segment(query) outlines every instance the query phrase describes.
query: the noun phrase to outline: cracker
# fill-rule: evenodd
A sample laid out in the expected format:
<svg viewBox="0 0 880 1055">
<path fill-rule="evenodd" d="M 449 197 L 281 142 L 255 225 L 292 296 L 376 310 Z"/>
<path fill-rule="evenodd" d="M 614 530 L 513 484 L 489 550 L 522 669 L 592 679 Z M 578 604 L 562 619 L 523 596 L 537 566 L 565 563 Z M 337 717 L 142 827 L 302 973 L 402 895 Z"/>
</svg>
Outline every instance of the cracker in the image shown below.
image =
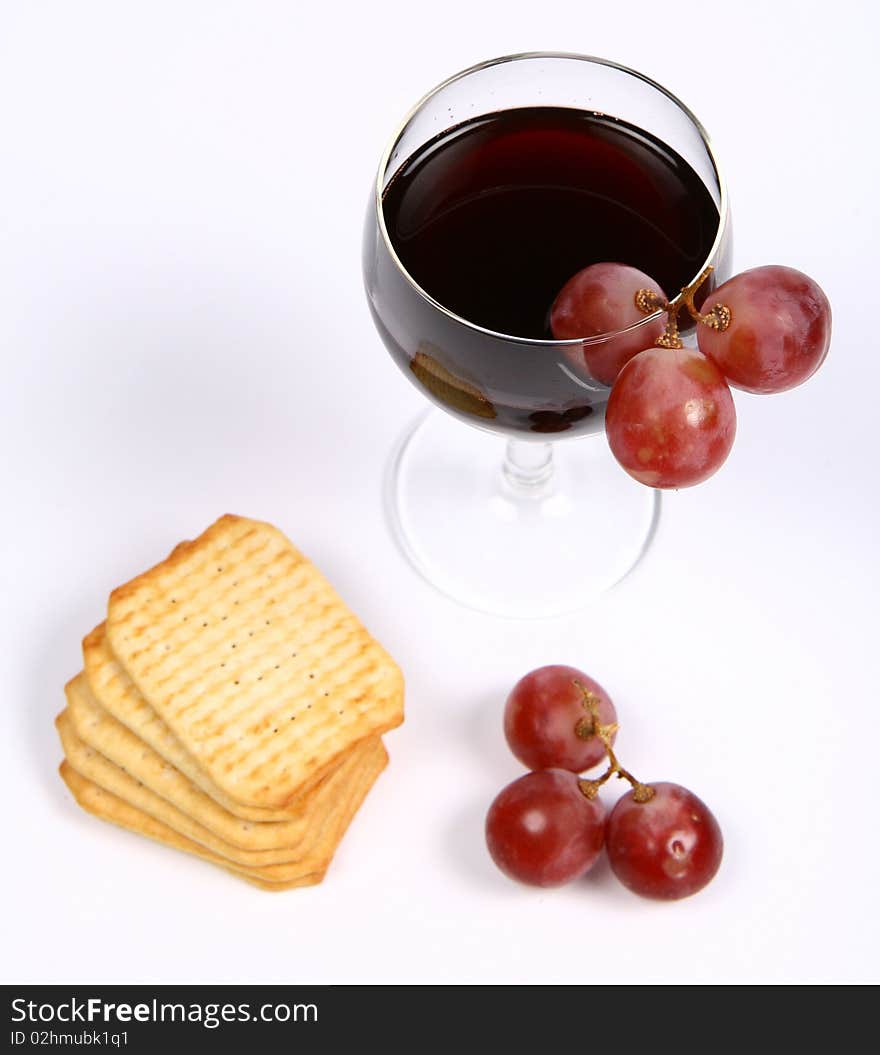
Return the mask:
<svg viewBox="0 0 880 1055">
<path fill-rule="evenodd" d="M 89 688 L 96 703 L 202 790 L 228 812 L 245 820 L 264 822 L 295 818 L 300 808 L 297 800 L 285 808 L 271 809 L 243 806 L 223 793 L 198 766 L 164 722 L 142 696 L 115 659 L 107 644 L 104 623 L 89 633 L 82 643 L 85 673 Z"/>
<path fill-rule="evenodd" d="M 286 870 L 278 878 L 292 878 L 305 863 L 308 872 L 325 870 L 350 819 L 350 803 L 356 798 L 359 804 L 376 777 L 369 778 L 375 760 L 386 757 L 379 740 L 369 741 L 371 749 L 363 759 L 352 758 L 350 772 L 341 767 L 333 779 L 336 785 L 333 796 L 326 798 L 320 811 L 313 809 L 306 838 L 296 847 L 280 847 L 269 850 L 248 851 L 228 844 L 150 790 L 77 737 L 66 710 L 55 721 L 68 762 L 82 776 L 231 863 L 251 869 L 275 866 Z M 367 788 L 361 790 L 366 776 Z M 343 818 L 348 818 L 341 828 Z"/>
<path fill-rule="evenodd" d="M 284 882 L 267 880 L 259 870 L 250 870 L 238 867 L 201 845 L 186 838 L 167 826 L 120 799 L 82 776 L 65 759 L 59 767 L 60 775 L 78 803 L 84 810 L 99 818 L 135 833 L 143 835 L 169 847 L 186 852 L 218 866 L 266 890 L 277 891 L 320 883 L 324 873 L 304 873 L 298 877 Z"/>
<path fill-rule="evenodd" d="M 417 379 L 438 401 L 464 413 L 486 419 L 493 419 L 497 417 L 497 410 L 482 390 L 470 382 L 452 372 L 436 357 L 440 350 L 429 342 L 423 342 L 410 362 L 410 369 Z"/>
<path fill-rule="evenodd" d="M 297 808 L 287 820 L 258 823 L 241 819 L 225 810 L 124 726 L 100 708 L 92 697 L 84 677 L 80 674 L 65 686 L 68 713 L 76 736 L 83 742 L 223 841 L 246 850 L 266 850 L 298 846 L 309 831 L 313 816 L 322 814 L 330 807 L 342 784 L 356 771 L 357 762 L 368 758 L 372 749 L 372 739 L 356 745 L 334 771 L 297 800 Z"/>
<path fill-rule="evenodd" d="M 111 594 L 106 631 L 110 647 L 144 697 L 216 786 L 235 801 L 251 806 L 278 808 L 286 805 L 327 772 L 355 744 L 397 726 L 403 719 L 403 681 L 399 668 L 340 599 L 323 575 L 272 525 L 225 515 L 195 541 L 181 544 L 166 560 Z"/>
</svg>

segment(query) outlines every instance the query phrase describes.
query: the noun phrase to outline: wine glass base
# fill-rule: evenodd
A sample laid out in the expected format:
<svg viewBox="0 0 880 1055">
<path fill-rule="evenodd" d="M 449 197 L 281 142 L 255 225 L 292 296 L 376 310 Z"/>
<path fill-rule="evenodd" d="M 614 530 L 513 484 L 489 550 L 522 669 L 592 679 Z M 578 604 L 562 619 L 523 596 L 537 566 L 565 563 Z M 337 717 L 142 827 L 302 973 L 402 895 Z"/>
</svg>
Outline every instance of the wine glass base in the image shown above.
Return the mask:
<svg viewBox="0 0 880 1055">
<path fill-rule="evenodd" d="M 528 492 L 504 479 L 505 441 L 489 434 L 480 436 L 442 412 L 432 411 L 418 419 L 403 435 L 390 462 L 385 488 L 386 506 L 394 537 L 413 567 L 441 593 L 475 610 L 515 618 L 544 618 L 575 612 L 621 581 L 647 551 L 658 524 L 660 494 L 635 482 L 615 463 L 602 436 L 553 444 L 554 471 L 549 482 Z"/>
</svg>

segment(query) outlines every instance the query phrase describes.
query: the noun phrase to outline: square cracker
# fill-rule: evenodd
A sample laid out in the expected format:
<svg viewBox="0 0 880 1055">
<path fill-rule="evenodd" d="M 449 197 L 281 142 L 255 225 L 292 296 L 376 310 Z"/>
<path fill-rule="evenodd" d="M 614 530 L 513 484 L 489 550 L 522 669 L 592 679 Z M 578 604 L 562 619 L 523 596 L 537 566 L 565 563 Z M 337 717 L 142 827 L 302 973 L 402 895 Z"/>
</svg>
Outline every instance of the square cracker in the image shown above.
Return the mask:
<svg viewBox="0 0 880 1055">
<path fill-rule="evenodd" d="M 109 645 L 139 690 L 217 787 L 237 802 L 256 807 L 282 808 L 328 771 L 354 744 L 398 726 L 403 719 L 403 680 L 399 668 L 341 600 L 324 577 L 277 529 L 265 523 L 226 515 L 193 542 L 182 543 L 165 561 L 111 593 L 106 629 Z"/>
<path fill-rule="evenodd" d="M 189 853 L 224 869 L 265 890 L 279 891 L 296 887 L 314 885 L 322 881 L 323 873 L 305 873 L 294 879 L 282 882 L 265 879 L 259 871 L 236 866 L 203 846 L 186 838 L 167 826 L 120 799 L 79 774 L 65 759 L 59 767 L 59 773 L 80 807 L 92 815 L 135 833 L 143 835 L 169 847 Z"/>
<path fill-rule="evenodd" d="M 199 767 L 167 725 L 144 699 L 111 652 L 106 640 L 105 625 L 101 624 L 85 637 L 82 644 L 86 685 L 81 689 L 108 715 L 115 719 L 217 803 L 223 810 L 247 821 L 278 821 L 297 817 L 300 811 L 299 798 L 280 810 L 245 806 L 236 802 L 219 789 Z M 96 745 L 105 754 L 109 753 Z"/>
<path fill-rule="evenodd" d="M 184 815 L 200 829 L 206 829 L 222 842 L 247 851 L 286 849 L 292 852 L 315 827 L 316 819 L 326 815 L 344 785 L 356 772 L 358 763 L 366 760 L 374 749 L 373 738 L 353 747 L 334 771 L 296 800 L 296 807 L 285 820 L 260 823 L 244 820 L 226 811 L 124 726 L 100 708 L 92 697 L 84 677 L 80 674 L 65 686 L 69 721 L 78 740 L 95 751 Z M 74 766 L 84 775 L 98 783 L 107 786 L 96 773 Z M 198 836 L 175 824 L 163 815 L 162 819 L 198 841 Z M 139 801 L 138 804 L 149 812 L 156 812 Z"/>
<path fill-rule="evenodd" d="M 154 814 L 150 793 L 120 769 L 115 777 L 107 772 L 118 769 L 91 749 L 77 742 L 65 711 L 55 719 L 66 755 L 61 774 L 80 804 L 90 812 L 94 812 L 76 791 L 74 784 L 85 782 L 92 791 L 89 801 L 94 801 L 97 792 L 113 807 L 114 815 L 104 818 L 178 848 L 189 850 L 229 869 L 255 876 L 266 882 L 300 885 L 296 882 L 305 876 L 313 876 L 312 882 L 320 882 L 350 823 L 373 784 L 387 763 L 387 755 L 379 739 L 373 741 L 370 755 L 359 763 L 356 771 L 342 789 L 331 809 L 300 852 L 283 859 L 267 854 L 226 853 L 227 848 L 218 840 L 202 841 L 202 833 L 192 829 L 200 838 L 193 838 L 178 828 L 179 818 L 158 808 Z M 99 777 L 100 781 L 84 773 L 83 768 Z M 121 816 L 138 822 L 134 824 L 119 820 Z"/>
</svg>

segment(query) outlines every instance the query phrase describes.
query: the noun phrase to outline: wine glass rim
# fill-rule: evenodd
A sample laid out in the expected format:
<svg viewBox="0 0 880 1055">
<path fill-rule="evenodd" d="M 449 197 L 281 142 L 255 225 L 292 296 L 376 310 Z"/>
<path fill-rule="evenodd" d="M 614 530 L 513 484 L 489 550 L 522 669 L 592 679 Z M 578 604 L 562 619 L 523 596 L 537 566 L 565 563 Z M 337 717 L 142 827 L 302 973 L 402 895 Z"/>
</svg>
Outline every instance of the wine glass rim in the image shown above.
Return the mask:
<svg viewBox="0 0 880 1055">
<path fill-rule="evenodd" d="M 706 259 L 689 280 L 692 284 L 718 255 L 728 222 L 728 195 L 726 185 L 708 132 L 690 108 L 668 89 L 643 73 L 615 61 L 580 53 L 557 51 L 531 51 L 504 55 L 475 64 L 450 76 L 423 95 L 407 113 L 392 136 L 381 158 L 375 185 L 375 206 L 379 229 L 389 255 L 400 273 L 419 296 L 440 312 L 464 327 L 508 343 L 556 348 L 571 347 L 602 343 L 610 338 L 631 333 L 663 317 L 665 313 L 660 309 L 621 329 L 584 337 L 562 340 L 524 337 L 505 333 L 484 327 L 454 312 L 438 301 L 415 280 L 401 260 L 391 239 L 386 225 L 383 204 L 383 180 L 389 166 L 394 149 L 415 117 L 431 99 L 452 84 L 482 70 L 498 65 L 524 60 L 555 59 L 575 60 L 613 68 L 636 78 L 664 95 L 681 110 L 698 132 L 716 175 L 719 195 L 719 218 L 716 234 Z"/>
</svg>

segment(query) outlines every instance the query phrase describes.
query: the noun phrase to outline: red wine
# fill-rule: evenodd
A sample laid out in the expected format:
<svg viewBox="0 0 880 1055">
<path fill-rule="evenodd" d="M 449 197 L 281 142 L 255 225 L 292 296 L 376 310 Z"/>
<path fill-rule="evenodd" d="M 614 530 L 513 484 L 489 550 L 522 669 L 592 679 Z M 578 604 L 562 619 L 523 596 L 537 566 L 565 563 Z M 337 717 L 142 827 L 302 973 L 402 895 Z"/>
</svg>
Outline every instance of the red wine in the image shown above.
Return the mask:
<svg viewBox="0 0 880 1055">
<path fill-rule="evenodd" d="M 593 262 L 614 261 L 630 264 L 654 277 L 671 295 L 693 278 L 710 254 L 719 226 L 719 209 L 704 182 L 681 156 L 646 132 L 615 119 L 565 108 L 524 108 L 478 117 L 447 130 L 403 163 L 384 191 L 382 206 L 387 233 L 397 257 L 416 285 L 455 316 L 499 335 L 523 339 L 550 340 L 549 311 L 556 294 L 572 275 Z M 601 423 L 584 420 L 605 407 L 607 389 L 578 385 L 554 349 L 532 348 L 456 325 L 404 282 L 395 282 L 379 258 L 372 268 L 382 281 L 370 295 L 378 327 L 397 360 L 445 407 L 487 427 L 535 432 L 582 431 Z"/>
<path fill-rule="evenodd" d="M 443 306 L 471 322 L 497 332 L 527 338 L 551 338 L 547 321 L 549 306 L 565 282 L 582 267 L 605 260 L 631 264 L 655 278 L 671 294 L 692 279 L 710 251 L 718 226 L 718 210 L 703 182 L 680 156 L 649 135 L 617 121 L 573 109 L 515 109 L 466 122 L 430 143 L 399 171 L 384 194 L 384 211 L 389 234 L 400 259 L 415 281 Z"/>
</svg>

